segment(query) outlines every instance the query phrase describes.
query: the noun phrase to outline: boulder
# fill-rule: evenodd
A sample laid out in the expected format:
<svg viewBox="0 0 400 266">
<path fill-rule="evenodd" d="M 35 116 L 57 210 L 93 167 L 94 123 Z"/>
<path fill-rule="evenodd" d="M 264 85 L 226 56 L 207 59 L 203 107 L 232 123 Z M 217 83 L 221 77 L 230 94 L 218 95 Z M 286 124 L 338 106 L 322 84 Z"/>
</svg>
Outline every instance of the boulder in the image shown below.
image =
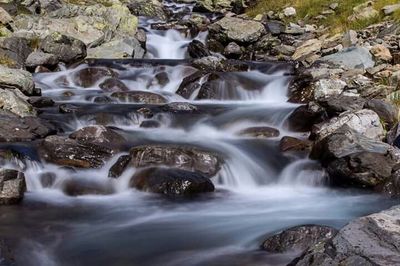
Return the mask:
<svg viewBox="0 0 400 266">
<path fill-rule="evenodd" d="M 320 51 L 322 46 L 322 42 L 320 40 L 316 39 L 310 39 L 301 44 L 300 46 L 296 48 L 295 52 L 292 56 L 293 59 L 296 60 L 302 60 L 311 55 Z"/>
<path fill-rule="evenodd" d="M 330 97 L 333 96 L 337 96 L 342 94 L 347 85 L 346 82 L 343 81 L 339 79 L 321 79 L 314 83 L 314 99 L 317 100 Z"/>
<path fill-rule="evenodd" d="M 372 1 L 368 1 L 364 3 L 356 6 L 353 9 L 353 14 L 348 18 L 350 21 L 354 21 L 361 20 L 359 21 L 365 20 L 372 19 L 379 16 L 379 12 L 373 8 L 374 2 Z"/>
<path fill-rule="evenodd" d="M 113 40 L 103 44 L 99 46 L 92 48 L 87 49 L 87 58 L 111 59 L 134 58 L 138 59 L 143 58 L 146 52 L 139 41 L 135 38 L 127 38 L 123 39 Z"/>
<path fill-rule="evenodd" d="M 0 205 L 4 205 L 17 204 L 23 199 L 26 188 L 25 178 L 24 174 L 16 170 L 0 168 Z"/>
<path fill-rule="evenodd" d="M 21 117 L 32 116 L 36 116 L 37 114 L 36 110 L 35 109 L 32 105 L 27 102 L 27 97 L 22 94 L 23 93 L 18 90 L 14 90 L 2 89 L 0 87 L 0 110 L 4 110 L 9 111 Z"/>
<path fill-rule="evenodd" d="M 72 78 L 75 84 L 76 85 L 84 88 L 88 88 L 93 86 L 97 84 L 97 83 L 107 77 L 116 77 L 119 75 L 111 69 L 107 68 L 99 67 L 88 67 L 86 68 L 80 69 L 74 72 L 73 74 L 73 78 Z"/>
<path fill-rule="evenodd" d="M 349 111 L 358 111 L 364 108 L 364 105 L 366 101 L 362 97 L 348 96 L 340 95 L 338 96 L 333 96 L 319 100 L 319 104 L 324 108 L 330 117 L 337 116 L 344 112 Z M 368 108 L 372 110 L 374 109 Z"/>
<path fill-rule="evenodd" d="M 109 148 L 91 143 L 81 143 L 77 140 L 76 140 L 61 136 L 49 136 L 41 142 L 41 144 L 38 149 L 38 152 L 41 158 L 47 162 L 63 166 L 67 166 L 81 168 L 98 168 L 104 165 L 105 161 L 111 158 L 113 151 Z"/>
<path fill-rule="evenodd" d="M 311 150 L 312 144 L 312 142 L 308 140 L 303 140 L 293 137 L 288 136 L 284 136 L 280 141 L 279 145 L 280 149 L 282 152 L 295 151 L 295 152 L 302 151 L 306 151 Z"/>
<path fill-rule="evenodd" d="M 211 55 L 211 53 L 206 47 L 203 43 L 197 40 L 193 40 L 188 46 L 188 52 L 191 58 L 199 58 L 206 57 Z"/>
<path fill-rule="evenodd" d="M 210 12 L 214 13 L 223 12 L 229 10 L 231 10 L 233 6 L 234 0 L 199 0 L 201 1 L 196 1 L 193 11 L 198 12 Z"/>
<path fill-rule="evenodd" d="M 62 186 L 62 190 L 66 195 L 71 196 L 94 195 L 108 195 L 113 193 L 114 192 L 112 188 L 106 184 L 100 183 L 94 181 L 76 178 L 71 178 L 73 179 L 68 179 L 63 182 Z"/>
<path fill-rule="evenodd" d="M 126 142 L 125 138 L 112 129 L 111 128 L 99 125 L 94 125 L 92 126 L 88 126 L 80 129 L 69 135 L 69 138 L 76 140 L 80 143 L 87 144 L 91 143 L 112 148 L 117 148 L 122 146 Z"/>
<path fill-rule="evenodd" d="M 165 145 L 159 144 L 160 145 L 153 144 L 155 145 L 145 145 L 135 147 L 130 150 L 131 162 L 134 167 L 167 166 L 189 171 L 194 171 L 199 172 L 209 177 L 216 175 L 220 169 L 222 161 L 219 156 L 212 152 L 201 149 L 196 147 L 183 145 Z"/>
<path fill-rule="evenodd" d="M 28 101 L 33 107 L 37 108 L 41 108 L 50 107 L 54 106 L 55 102 L 49 97 L 34 96 L 30 96 L 32 97 L 29 97 Z"/>
<path fill-rule="evenodd" d="M 251 20 L 247 20 L 235 17 L 225 17 L 220 20 L 209 26 L 210 38 L 214 38 L 222 43 L 227 44 L 232 41 L 239 43 L 252 43 L 258 41 L 265 32 L 265 28 L 263 24 L 259 22 Z"/>
<path fill-rule="evenodd" d="M 314 102 L 310 102 L 306 105 L 303 105 L 297 108 L 292 112 L 288 118 L 288 125 L 289 129 L 294 131 L 301 132 L 306 132 L 311 131 L 313 125 L 321 122 L 328 118 L 326 111 L 320 106 Z"/>
<path fill-rule="evenodd" d="M 56 132 L 53 126 L 42 120 L 38 118 L 30 116 L 22 118 L 15 115 L 5 114 L 0 114 L 0 142 L 18 142 L 31 141 L 36 139 L 43 138 L 47 136 Z"/>
<path fill-rule="evenodd" d="M 240 131 L 239 134 L 239 135 L 248 137 L 263 138 L 269 138 L 278 137 L 280 134 L 279 130 L 276 129 L 271 127 L 251 127 Z"/>
<path fill-rule="evenodd" d="M 145 120 L 140 123 L 139 127 L 144 128 L 157 128 L 161 127 L 161 123 L 159 121 L 155 120 Z"/>
<path fill-rule="evenodd" d="M 302 225 L 300 226 L 296 226 L 285 230 L 275 235 L 271 236 L 264 241 L 262 245 L 262 249 L 269 252 L 274 253 L 282 253 L 294 251 L 303 251 L 316 244 L 333 238 L 337 234 L 338 230 L 327 226 L 313 225 Z"/>
<path fill-rule="evenodd" d="M 25 67 L 25 61 L 32 50 L 27 39 L 18 37 L 7 37 L 5 38 L 0 38 L 0 63 L 6 66 L 13 68 L 17 68 L 17 69 Z"/>
<path fill-rule="evenodd" d="M 80 60 L 85 58 L 87 54 L 86 45 L 81 41 L 72 37 L 64 35 L 58 32 L 53 32 L 53 33 L 45 37 L 42 41 L 40 45 L 40 49 L 44 52 L 56 55 L 61 62 L 68 63 L 72 63 Z"/>
<path fill-rule="evenodd" d="M 370 53 L 367 48 L 361 47 L 352 47 L 343 50 L 337 53 L 322 57 L 322 58 L 318 59 L 323 62 L 328 62 L 346 67 L 346 68 L 351 69 L 359 68 L 364 69 L 374 67 L 375 63 Z"/>
<path fill-rule="evenodd" d="M 375 44 L 370 50 L 371 53 L 374 57 L 377 62 L 391 62 L 393 57 L 392 56 L 390 51 L 388 48 L 381 44 Z"/>
<path fill-rule="evenodd" d="M 148 168 L 136 172 L 131 181 L 129 186 L 145 191 L 162 194 L 169 196 L 189 196 L 201 193 L 210 192 L 214 192 L 214 186 L 210 180 L 202 174 L 198 172 L 193 172 L 179 169 L 161 168 Z"/>
<path fill-rule="evenodd" d="M 400 219 L 400 207 L 397 206 L 390 209 L 353 220 L 339 231 L 333 239 L 315 245 L 306 250 L 302 255 L 291 262 L 290 265 L 299 266 L 307 265 L 312 266 L 345 265 L 363 265 L 370 266 L 377 265 L 381 266 L 392 265 L 400 265 L 400 249 L 399 245 L 400 241 L 400 226 L 398 222 Z"/>
<path fill-rule="evenodd" d="M 19 90 L 26 95 L 35 95 L 36 93 L 35 86 L 32 75 L 28 72 L 23 70 L 7 68 L 1 65 L 0 66 L 0 87 L 4 89 L 17 89 Z"/>
<path fill-rule="evenodd" d="M 374 111 L 366 109 L 360 110 L 355 112 L 349 111 L 342 113 L 340 115 L 322 123 L 314 125 L 312 131 L 312 135 L 318 139 L 322 139 L 331 134 L 341 127 L 346 124 L 349 127 L 359 133 L 369 138 L 377 140 L 381 140 L 385 137 L 385 132 L 378 115 Z"/>
<path fill-rule="evenodd" d="M 58 63 L 59 62 L 57 56 L 52 54 L 46 53 L 39 51 L 34 51 L 36 52 L 32 52 L 27 58 L 25 64 L 27 68 L 33 68 L 33 69 L 39 66 L 43 66 L 49 68 L 54 68 Z"/>
<path fill-rule="evenodd" d="M 364 108 L 372 110 L 377 113 L 380 119 L 384 126 L 386 130 L 390 129 L 395 126 L 395 125 L 398 121 L 398 116 L 399 112 L 398 108 L 394 105 L 384 100 L 380 99 L 371 99 L 365 103 Z"/>
<path fill-rule="evenodd" d="M 162 108 L 163 111 L 171 113 L 193 113 L 199 110 L 198 109 L 195 105 L 194 105 L 187 102 L 173 102 L 171 103 L 165 104 Z"/>
<path fill-rule="evenodd" d="M 223 54 L 228 58 L 238 59 L 243 53 L 242 49 L 238 44 L 234 42 L 230 42 L 224 49 Z"/>
<path fill-rule="evenodd" d="M 208 74 L 201 71 L 196 71 L 196 72 L 184 78 L 183 79 L 176 92 L 179 95 L 186 99 L 190 99 L 190 98 L 195 91 L 199 90 L 202 84 L 201 80 L 202 81 L 207 75 Z"/>
<path fill-rule="evenodd" d="M 109 172 L 108 177 L 115 178 L 116 178 L 120 177 L 129 165 L 129 164 L 131 160 L 131 156 L 127 155 L 121 155 L 117 160 L 112 166 L 109 170 Z"/>
<path fill-rule="evenodd" d="M 202 71 L 209 72 L 234 72 L 247 71 L 249 68 L 248 64 L 245 63 L 240 61 L 228 59 L 225 59 L 214 56 L 208 56 L 202 58 L 196 59 L 192 61 L 192 66 Z"/>
<path fill-rule="evenodd" d="M 160 1 L 156 0 L 149 0 L 151 1 L 143 0 L 130 0 L 127 5 L 127 6 L 132 14 L 136 16 L 141 16 L 157 18 L 162 20 L 166 20 L 168 19 L 168 15 L 163 5 Z"/>
<path fill-rule="evenodd" d="M 114 92 L 129 91 L 128 87 L 119 79 L 117 78 L 108 78 L 100 84 L 99 85 L 100 88 L 105 92 Z"/>
<path fill-rule="evenodd" d="M 342 38 L 342 44 L 344 48 L 348 48 L 356 45 L 358 41 L 358 39 L 357 32 L 353 30 L 350 30 L 345 33 L 344 34 Z"/>
<path fill-rule="evenodd" d="M 115 98 L 122 102 L 138 103 L 149 104 L 162 104 L 167 102 L 167 99 L 160 95 L 159 94 L 147 91 L 129 91 L 125 92 L 115 92 L 110 95 L 113 98 Z"/>
</svg>

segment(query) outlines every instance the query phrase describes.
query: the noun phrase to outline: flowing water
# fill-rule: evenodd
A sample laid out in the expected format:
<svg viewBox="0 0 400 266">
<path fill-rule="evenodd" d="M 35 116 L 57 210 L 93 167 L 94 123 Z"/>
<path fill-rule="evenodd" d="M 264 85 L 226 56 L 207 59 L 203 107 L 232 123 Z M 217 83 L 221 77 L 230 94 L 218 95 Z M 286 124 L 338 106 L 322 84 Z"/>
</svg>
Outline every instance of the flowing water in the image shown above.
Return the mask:
<svg viewBox="0 0 400 266">
<path fill-rule="evenodd" d="M 351 219 L 389 206 L 391 202 L 377 195 L 350 190 L 337 190 L 324 186 L 326 177 L 320 166 L 302 154 L 284 154 L 279 151 L 279 140 L 284 136 L 308 137 L 286 129 L 286 118 L 298 106 L 287 102 L 287 90 L 292 71 L 290 65 L 262 63 L 254 65 L 250 71 L 242 73 L 225 73 L 219 85 L 221 89 L 215 100 L 196 100 L 197 91 L 187 100 L 175 93 L 183 78 L 195 72 L 183 59 L 187 57 L 186 48 L 191 39 L 174 30 L 162 31 L 150 30 L 151 21 L 141 18 L 148 35 L 149 60 L 129 61 L 97 61 L 93 63 L 96 67 L 112 69 L 129 89 L 151 91 L 165 96 L 169 102 L 188 102 L 199 108 L 197 113 L 165 113 L 157 106 L 150 106 L 155 114 L 154 118 L 162 125 L 158 128 L 143 128 L 139 125 L 147 119 L 137 111 L 144 105 L 125 102 L 99 102 L 106 93 L 99 88 L 100 80 L 84 88 L 76 77 L 79 71 L 91 66 L 81 65 L 54 73 L 36 74 L 35 79 L 44 96 L 52 97 L 58 104 L 66 104 L 76 111 L 60 115 L 56 107 L 44 109 L 41 116 L 55 123 L 67 134 L 88 125 L 99 124 L 117 127 L 131 145 L 154 143 L 188 144 L 206 148 L 222 155 L 225 163 L 218 175 L 212 178 L 217 191 L 188 200 L 178 199 L 174 200 L 128 188 L 128 181 L 136 169 L 127 170 L 119 179 L 108 179 L 108 170 L 118 156 L 109 161 L 103 168 L 94 170 L 74 170 L 40 162 L 35 155 L 35 145 L 21 143 L 10 146 L 29 155 L 32 159 L 24 164 L 28 187 L 28 191 L 22 205 L 1 207 L 0 236 L 16 239 L 16 258 L 19 265 L 284 265 L 293 258 L 293 254 L 274 255 L 258 250 L 263 238 L 287 227 L 307 223 L 314 223 L 341 227 Z M 65 195 L 61 189 L 67 180 L 92 183 L 114 190 L 111 195 L 89 195 L 73 197 Z M 264 139 L 239 136 L 238 132 L 251 126 L 269 126 L 279 129 L 280 137 Z M 50 174 L 56 180 L 50 185 L 44 185 L 43 178 Z M 176 11 L 189 6 L 166 3 Z M 197 38 L 204 41 L 206 33 L 202 33 Z"/>
</svg>

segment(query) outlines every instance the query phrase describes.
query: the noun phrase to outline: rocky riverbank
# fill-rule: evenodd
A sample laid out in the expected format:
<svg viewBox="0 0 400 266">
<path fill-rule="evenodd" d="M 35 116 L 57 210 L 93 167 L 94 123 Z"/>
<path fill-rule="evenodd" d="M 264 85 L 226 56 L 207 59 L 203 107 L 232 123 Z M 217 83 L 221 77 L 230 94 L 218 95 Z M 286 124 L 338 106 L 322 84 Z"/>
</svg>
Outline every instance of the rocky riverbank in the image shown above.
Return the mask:
<svg viewBox="0 0 400 266">
<path fill-rule="evenodd" d="M 0 205 L 20 204 L 27 188 L 24 172 L 32 162 L 51 164 L 70 172 L 107 168 L 110 181 L 104 184 L 89 181 L 63 180 L 60 184 L 53 173 L 43 173 L 38 181 L 44 188 L 59 186 L 65 195 L 110 195 L 118 192 L 112 181 L 128 177 L 127 186 L 138 190 L 165 195 L 169 198 L 190 198 L 215 191 L 215 180 L 220 177 L 229 156 L 219 149 L 190 143 L 142 143 L 113 122 L 132 112 L 141 129 L 155 129 L 222 114 L 232 107 L 227 106 L 209 107 L 188 101 L 239 100 L 242 95 L 234 88 L 245 87 L 246 93 L 262 90 L 266 84 L 242 75 L 249 72 L 263 70 L 269 74 L 279 70 L 289 78 L 289 102 L 298 105 L 287 117 L 284 127 L 295 135 L 269 125 L 250 125 L 235 132 L 235 137 L 255 139 L 279 139 L 279 149 L 283 155 L 301 154 L 319 162 L 326 172 L 325 185 L 334 188 L 361 189 L 397 199 L 400 195 L 400 128 L 399 124 L 400 24 L 390 16 L 400 5 L 385 6 L 382 10 L 375 10 L 372 0 L 355 7 L 350 20 L 362 20 L 375 16 L 387 15 L 384 21 L 369 25 L 362 29 L 333 33 L 316 18 L 313 24 L 289 21 L 297 12 L 293 6 L 250 17 L 245 10 L 256 3 L 241 1 L 185 1 L 181 3 L 133 0 L 82 1 L 62 0 L 30 0 L 22 1 L 0 0 L 0 162 Z M 329 227 L 306 225 L 289 229 L 267 239 L 261 247 L 270 253 L 303 252 L 289 265 L 400 265 L 399 227 L 400 209 L 395 207 L 389 210 L 356 219 L 338 231 Z M 163 32 L 175 29 L 183 39 L 183 60 L 174 62 L 151 60 L 158 56 L 147 43 L 153 31 Z M 175 98 L 169 93 L 149 90 L 153 83 L 163 86 L 171 82 L 170 65 L 179 64 L 185 73 L 174 86 Z M 93 114 L 94 123 L 71 129 L 71 121 Z M 157 69 L 152 73 L 129 73 L 126 65 L 140 69 Z M 325 16 L 334 14 L 341 3 L 326 5 Z M 147 79 L 154 74 L 145 89 L 134 82 Z M 101 93 L 85 94 L 75 88 L 90 91 L 94 87 Z M 50 72 L 59 76 L 50 82 L 46 78 Z M 51 87 L 62 89 L 62 93 L 49 93 Z M 31 147 L 27 149 L 14 148 L 22 144 Z"/>
</svg>

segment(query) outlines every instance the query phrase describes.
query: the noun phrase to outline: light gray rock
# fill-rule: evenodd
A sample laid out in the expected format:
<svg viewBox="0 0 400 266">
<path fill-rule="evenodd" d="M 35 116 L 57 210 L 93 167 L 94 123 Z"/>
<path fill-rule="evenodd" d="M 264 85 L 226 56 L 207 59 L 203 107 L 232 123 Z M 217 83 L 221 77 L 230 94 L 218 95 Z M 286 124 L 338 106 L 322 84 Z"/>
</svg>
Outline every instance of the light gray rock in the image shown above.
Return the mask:
<svg viewBox="0 0 400 266">
<path fill-rule="evenodd" d="M 293 7 L 288 7 L 284 9 L 283 12 L 284 16 L 287 17 L 291 17 L 296 16 L 297 13 L 295 8 Z"/>
<path fill-rule="evenodd" d="M 80 60 L 86 57 L 87 53 L 86 49 L 86 45 L 81 41 L 72 37 L 64 35 L 58 32 L 54 32 L 43 39 L 40 45 L 40 48 L 42 51 L 56 55 L 60 61 L 67 63 L 72 63 L 76 61 Z"/>
<path fill-rule="evenodd" d="M 265 33 L 265 29 L 262 23 L 255 21 L 251 20 L 247 20 L 235 17 L 224 17 L 224 18 L 216 22 L 210 26 L 210 31 L 211 35 L 219 34 L 218 39 L 225 43 L 232 41 L 242 43 L 250 43 L 255 42 Z"/>
<path fill-rule="evenodd" d="M 329 62 L 343 66 L 350 69 L 361 68 L 365 69 L 369 68 L 374 67 L 375 63 L 370 53 L 367 48 L 361 47 L 354 47 L 352 48 L 345 49 L 337 53 L 323 57 L 318 60 L 322 61 Z"/>
<path fill-rule="evenodd" d="M 23 70 L 15 69 L 11 69 L 0 65 L 0 87 L 6 89 L 17 89 L 19 90 L 26 95 L 31 95 L 35 94 L 35 87 L 32 75 L 28 72 Z"/>
<path fill-rule="evenodd" d="M 343 81 L 339 79 L 321 79 L 314 83 L 314 98 L 317 100 L 325 98 L 332 96 L 336 96 L 342 94 L 344 90 L 347 85 L 346 82 Z"/>
<path fill-rule="evenodd" d="M 318 39 L 312 39 L 305 41 L 303 44 L 296 48 L 296 50 L 292 57 L 295 60 L 301 60 L 301 59 L 314 53 L 316 53 L 320 51 L 322 46 L 322 42 Z"/>
<path fill-rule="evenodd" d="M 382 10 L 383 11 L 385 15 L 390 15 L 394 13 L 395 12 L 400 9 L 400 4 L 395 4 L 393 5 L 388 5 L 383 7 Z"/>
<path fill-rule="evenodd" d="M 53 54 L 46 53 L 39 51 L 35 51 L 30 54 L 27 59 L 25 65 L 32 68 L 39 66 L 53 67 L 57 65 L 59 61 L 57 57 Z"/>
<path fill-rule="evenodd" d="M 27 102 L 27 97 L 22 94 L 19 90 L 5 90 L 0 88 L 0 109 L 9 111 L 21 117 L 30 116 L 36 116 L 37 114 L 36 110 L 34 109 L 32 105 Z"/>
<path fill-rule="evenodd" d="M 358 40 L 357 33 L 357 32 L 353 30 L 350 30 L 344 34 L 342 40 L 342 44 L 344 48 L 352 47 L 352 46 L 356 45 Z"/>
<path fill-rule="evenodd" d="M 87 58 L 144 58 L 145 51 L 142 47 L 138 40 L 134 38 L 127 38 L 125 39 L 115 40 L 105 43 L 100 46 L 93 48 L 88 49 L 87 54 Z"/>
<path fill-rule="evenodd" d="M 379 12 L 373 8 L 374 2 L 372 1 L 368 1 L 364 3 L 357 6 L 353 8 L 353 14 L 348 18 L 350 21 L 363 20 L 371 19 L 375 17 L 379 16 Z"/>
<path fill-rule="evenodd" d="M 26 190 L 26 186 L 24 174 L 15 170 L 9 169 L 0 168 L 0 205 L 5 205 L 16 204 L 20 202 L 23 198 Z"/>
</svg>

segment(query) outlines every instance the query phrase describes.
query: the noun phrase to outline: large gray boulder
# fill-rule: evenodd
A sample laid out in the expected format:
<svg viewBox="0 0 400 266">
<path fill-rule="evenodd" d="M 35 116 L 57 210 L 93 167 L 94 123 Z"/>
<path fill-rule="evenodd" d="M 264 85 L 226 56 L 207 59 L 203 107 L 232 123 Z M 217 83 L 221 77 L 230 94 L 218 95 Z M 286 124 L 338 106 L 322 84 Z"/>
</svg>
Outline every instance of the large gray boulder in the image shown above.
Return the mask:
<svg viewBox="0 0 400 266">
<path fill-rule="evenodd" d="M 19 90 L 26 95 L 32 95 L 36 94 L 35 87 L 32 75 L 28 72 L 23 70 L 17 69 L 11 69 L 0 65 L 0 88 L 7 89 L 17 89 Z"/>
<path fill-rule="evenodd" d="M 27 101 L 28 98 L 22 94 L 19 90 L 9 90 L 1 89 L 0 87 L 0 109 L 3 110 L 9 111 L 21 117 L 30 116 L 34 116 L 38 115 L 34 107 L 30 104 Z"/>
<path fill-rule="evenodd" d="M 0 60 L 1 64 L 14 68 L 23 68 L 25 65 L 25 61 L 32 50 L 27 39 L 23 38 L 15 37 L 0 38 Z"/>
<path fill-rule="evenodd" d="M 373 67 L 375 63 L 370 53 L 367 48 L 361 47 L 354 47 L 345 49 L 337 53 L 320 58 L 319 60 L 333 63 L 339 65 L 343 66 L 350 69 L 360 68 L 365 69 Z"/>
<path fill-rule="evenodd" d="M 332 240 L 317 244 L 310 248 L 299 257 L 290 263 L 290 265 L 303 266 L 328 266 L 336 265 L 351 266 L 355 265 L 372 266 L 377 266 L 400 265 L 400 225 L 398 221 L 400 220 L 400 205 L 387 210 L 356 219 L 345 226 L 338 233 Z"/>
<path fill-rule="evenodd" d="M 0 168 L 0 205 L 5 205 L 16 204 L 20 202 L 23 198 L 26 188 L 25 178 L 24 174 L 16 170 Z M 0 262 L 2 261 L 0 257 Z"/>
<path fill-rule="evenodd" d="M 126 39 L 113 40 L 109 42 L 103 44 L 94 48 L 89 48 L 87 52 L 87 58 L 108 58 L 112 59 L 123 58 L 143 58 L 145 54 L 145 50 L 142 47 L 138 40 L 134 38 L 124 38 Z"/>
</svg>

